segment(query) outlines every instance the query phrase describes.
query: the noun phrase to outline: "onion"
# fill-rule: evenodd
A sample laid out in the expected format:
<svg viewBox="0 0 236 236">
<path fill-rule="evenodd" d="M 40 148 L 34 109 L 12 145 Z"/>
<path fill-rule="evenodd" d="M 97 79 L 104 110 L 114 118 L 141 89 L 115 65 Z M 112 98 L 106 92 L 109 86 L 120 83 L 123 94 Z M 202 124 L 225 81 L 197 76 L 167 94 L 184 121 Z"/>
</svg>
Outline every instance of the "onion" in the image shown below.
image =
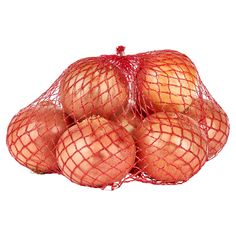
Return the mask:
<svg viewBox="0 0 236 236">
<path fill-rule="evenodd" d="M 123 106 L 125 106 L 128 100 L 128 89 L 124 77 L 116 67 L 107 61 L 102 60 L 98 58 L 91 58 L 87 59 L 83 59 L 73 64 L 61 75 L 60 90 L 60 100 L 66 112 L 77 119 L 81 120 L 92 115 L 100 115 L 107 118 L 121 110 Z"/>
<path fill-rule="evenodd" d="M 186 115 L 188 115 L 203 125 L 203 128 L 206 128 L 209 148 L 208 153 L 208 159 L 211 159 L 216 156 L 219 151 L 223 148 L 227 141 L 229 133 L 229 121 L 227 115 L 224 111 L 216 102 L 208 100 L 205 100 L 195 99 L 192 104 L 185 112 Z"/>
<path fill-rule="evenodd" d="M 139 160 L 137 166 L 151 178 L 162 183 L 177 183 L 186 181 L 200 170 L 200 169 L 206 161 L 207 151 L 207 145 L 206 138 L 199 128 L 197 123 L 193 119 L 181 114 L 168 112 L 168 113 L 160 112 L 149 116 L 143 120 L 142 124 L 138 126 L 134 133 L 138 149 L 138 153 L 137 155 Z"/>
<path fill-rule="evenodd" d="M 141 117 L 137 114 L 136 114 L 132 111 L 127 111 L 129 112 L 124 112 L 119 115 L 113 119 L 116 121 L 122 126 L 130 133 L 132 134 L 133 132 L 141 122 Z"/>
<path fill-rule="evenodd" d="M 73 126 L 63 133 L 58 142 L 57 150 L 58 164 L 63 174 L 72 181 L 78 184 L 93 187 L 105 187 L 112 184 L 117 181 L 121 181 L 128 173 L 135 163 L 136 150 L 133 138 L 122 126 L 98 116 L 93 116 Z"/>
<path fill-rule="evenodd" d="M 168 50 L 159 51 L 146 55 L 141 54 L 140 59 L 141 57 L 140 69 L 137 74 L 138 84 L 139 84 L 140 98 L 139 98 L 142 107 L 145 103 L 145 106 L 151 108 L 156 111 L 172 111 L 181 112 L 185 110 L 192 102 L 192 98 L 196 96 L 197 90 L 198 76 L 196 67 L 188 57 L 176 51 Z"/>
<path fill-rule="evenodd" d="M 58 172 L 57 162 L 55 152 L 55 147 L 60 135 L 64 132 L 67 126 L 71 121 L 63 114 L 62 110 L 51 102 L 42 102 L 37 105 L 29 107 L 24 109 L 13 118 L 9 125 L 7 135 L 7 144 L 10 152 L 15 159 L 21 164 L 25 166 L 33 171 L 37 173 L 49 173 Z"/>
</svg>

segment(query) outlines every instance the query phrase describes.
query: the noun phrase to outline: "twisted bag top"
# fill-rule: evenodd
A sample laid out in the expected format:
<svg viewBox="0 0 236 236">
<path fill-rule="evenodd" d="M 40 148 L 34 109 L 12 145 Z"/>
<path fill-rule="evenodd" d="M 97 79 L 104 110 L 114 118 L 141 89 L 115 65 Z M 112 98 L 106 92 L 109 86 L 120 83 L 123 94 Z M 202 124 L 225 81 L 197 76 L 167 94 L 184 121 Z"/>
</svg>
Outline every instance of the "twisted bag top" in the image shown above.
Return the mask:
<svg viewBox="0 0 236 236">
<path fill-rule="evenodd" d="M 124 46 L 118 46 L 116 55 L 105 55 L 80 59 L 69 66 L 53 84 L 49 89 L 33 102 L 18 112 L 10 122 L 7 133 L 7 143 L 10 153 L 19 163 L 37 173 L 57 173 L 62 174 L 73 182 L 85 186 L 115 189 L 125 182 L 136 181 L 157 184 L 172 184 L 183 183 L 197 173 L 206 162 L 216 156 L 226 143 L 229 132 L 229 123 L 227 115 L 210 94 L 202 82 L 195 65 L 185 54 L 172 50 L 163 50 L 124 56 Z"/>
</svg>

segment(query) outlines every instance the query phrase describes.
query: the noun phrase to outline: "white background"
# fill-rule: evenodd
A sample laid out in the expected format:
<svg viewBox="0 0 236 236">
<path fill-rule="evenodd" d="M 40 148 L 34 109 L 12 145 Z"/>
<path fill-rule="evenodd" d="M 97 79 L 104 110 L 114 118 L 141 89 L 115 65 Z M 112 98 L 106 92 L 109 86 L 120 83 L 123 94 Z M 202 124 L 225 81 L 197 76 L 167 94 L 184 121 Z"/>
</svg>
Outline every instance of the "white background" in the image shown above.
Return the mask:
<svg viewBox="0 0 236 236">
<path fill-rule="evenodd" d="M 184 235 L 236 235 L 235 221 L 236 217 L 236 138 L 235 79 L 236 61 L 235 30 L 236 14 L 233 0 L 216 1 L 157 1 L 121 1 L 98 0 L 74 1 L 66 0 L 62 1 L 0 0 L 0 131 L 0 235 L 32 235 L 36 236 L 51 235 Z M 113 191 L 105 191 L 83 187 L 73 184 L 61 175 L 36 175 L 20 165 L 10 156 L 6 147 L 5 140 L 7 126 L 13 115 L 45 91 L 69 64 L 82 57 L 114 53 L 117 45 L 125 45 L 127 54 L 142 52 L 157 49 L 175 49 L 187 54 L 196 64 L 202 79 L 212 94 L 228 114 L 231 122 L 231 133 L 227 144 L 221 153 L 213 160 L 207 163 L 200 172 L 185 184 L 176 186 L 159 186 L 137 183 L 124 184 L 120 189 Z"/>
</svg>

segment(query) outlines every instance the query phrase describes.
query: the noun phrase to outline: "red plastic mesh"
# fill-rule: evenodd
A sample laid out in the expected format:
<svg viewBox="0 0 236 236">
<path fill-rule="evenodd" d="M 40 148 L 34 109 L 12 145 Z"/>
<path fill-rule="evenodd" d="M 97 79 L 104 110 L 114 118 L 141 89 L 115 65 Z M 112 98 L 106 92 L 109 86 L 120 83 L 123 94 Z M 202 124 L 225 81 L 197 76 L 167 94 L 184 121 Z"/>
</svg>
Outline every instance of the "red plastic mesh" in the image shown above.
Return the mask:
<svg viewBox="0 0 236 236">
<path fill-rule="evenodd" d="M 115 189 L 125 182 L 136 181 L 157 184 L 176 184 L 185 182 L 199 171 L 206 162 L 216 156 L 226 143 L 229 132 L 229 123 L 227 115 L 210 94 L 202 82 L 194 64 L 187 56 L 179 52 L 171 50 L 163 50 L 124 56 L 124 46 L 118 46 L 116 55 L 106 55 L 81 59 L 70 65 L 45 93 L 15 115 L 9 125 L 7 133 L 7 145 L 12 156 L 21 164 L 37 173 L 55 173 L 62 174 L 73 182 L 85 186 Z"/>
</svg>

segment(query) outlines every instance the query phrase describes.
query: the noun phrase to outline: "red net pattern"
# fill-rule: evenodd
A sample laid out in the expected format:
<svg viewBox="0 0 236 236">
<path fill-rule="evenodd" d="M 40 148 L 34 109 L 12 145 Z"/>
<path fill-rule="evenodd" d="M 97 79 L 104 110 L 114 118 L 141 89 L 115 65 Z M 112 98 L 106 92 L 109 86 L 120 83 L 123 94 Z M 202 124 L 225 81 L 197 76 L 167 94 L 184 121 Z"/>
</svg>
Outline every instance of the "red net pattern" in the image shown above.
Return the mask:
<svg viewBox="0 0 236 236">
<path fill-rule="evenodd" d="M 37 173 L 55 173 L 62 174 L 73 182 L 84 186 L 115 189 L 125 182 L 135 181 L 157 184 L 176 184 L 185 182 L 198 172 L 207 161 L 215 157 L 226 143 L 229 133 L 229 123 L 227 115 L 210 94 L 202 82 L 194 63 L 185 55 L 179 52 L 171 50 L 163 50 L 124 56 L 124 47 L 120 45 L 117 49 L 117 55 L 106 55 L 81 59 L 70 65 L 45 93 L 15 115 L 9 125 L 7 133 L 7 145 L 12 156 L 21 164 Z"/>
</svg>

